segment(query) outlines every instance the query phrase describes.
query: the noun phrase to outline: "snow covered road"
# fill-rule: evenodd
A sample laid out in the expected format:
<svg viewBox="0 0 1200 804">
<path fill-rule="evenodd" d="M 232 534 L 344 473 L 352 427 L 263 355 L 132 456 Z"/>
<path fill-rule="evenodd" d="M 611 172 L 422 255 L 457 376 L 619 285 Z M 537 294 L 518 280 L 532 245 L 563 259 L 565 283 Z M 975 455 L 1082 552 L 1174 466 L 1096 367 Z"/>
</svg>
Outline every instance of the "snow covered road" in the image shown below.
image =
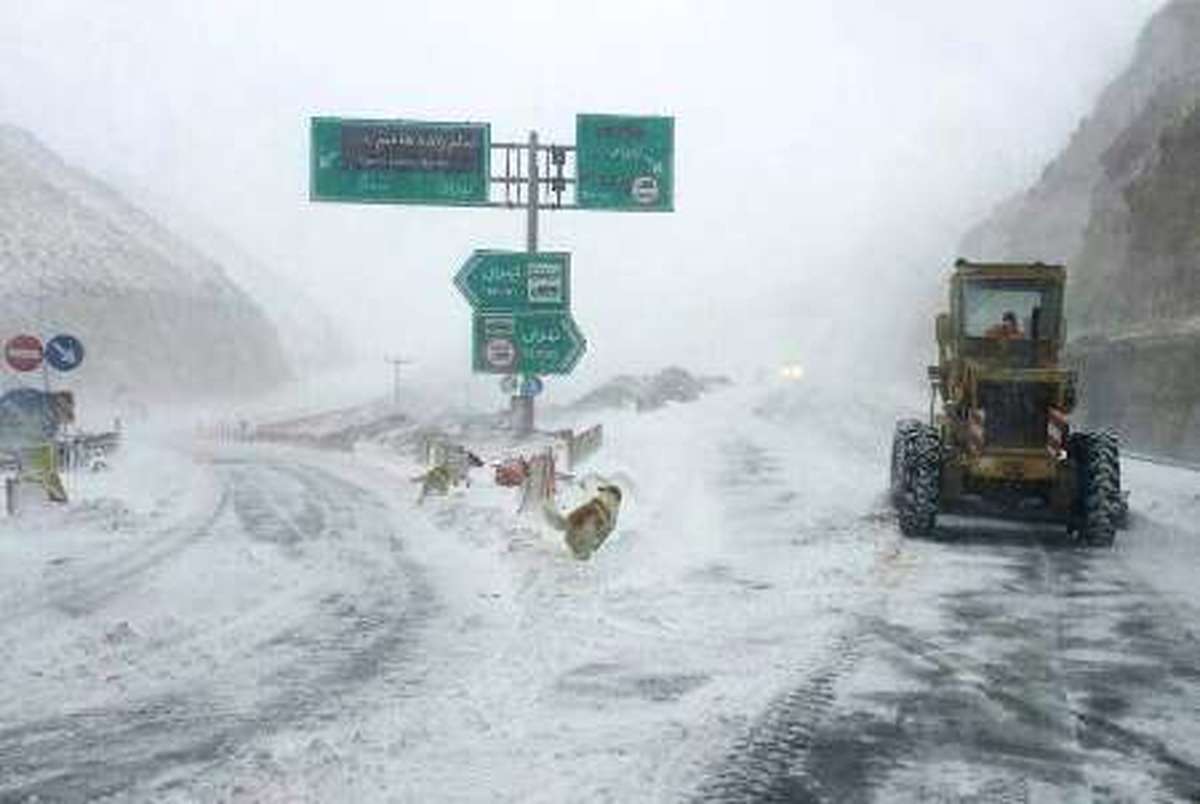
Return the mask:
<svg viewBox="0 0 1200 804">
<path fill-rule="evenodd" d="M 1200 643 L 1194 635 L 1195 618 L 1132 573 L 1119 552 L 1081 550 L 1057 534 L 970 531 L 950 543 L 906 543 L 899 560 L 909 567 L 907 581 L 893 590 L 879 610 L 863 610 L 826 668 L 774 703 L 721 770 L 712 799 L 745 800 L 747 790 L 764 800 L 887 801 L 1194 801 L 1200 788 Z"/>
<path fill-rule="evenodd" d="M 104 488 L 82 488 L 72 509 L 5 522 L 0 538 L 0 799 L 159 801 L 997 801 L 1188 800 L 1200 791 L 1200 596 L 1190 578 L 1199 556 L 1200 478 L 1182 470 L 1128 462 L 1133 515 L 1115 550 L 1080 550 L 1055 532 L 951 521 L 939 540 L 902 540 L 882 494 L 894 401 L 828 400 L 800 387 L 773 392 L 743 387 L 651 414 L 606 413 L 606 444 L 594 467 L 629 479 L 617 534 L 591 562 L 573 562 L 555 534 L 515 514 L 513 492 L 484 483 L 417 507 L 412 462 L 382 450 L 343 454 L 261 445 L 129 452 Z"/>
<path fill-rule="evenodd" d="M 113 794 L 151 797 L 149 782 L 161 790 L 174 778 L 226 760 L 260 737 L 332 717 L 363 684 L 396 679 L 406 650 L 430 611 L 422 577 L 400 552 L 384 509 L 363 491 L 311 466 L 256 456 L 220 456 L 190 468 L 176 455 L 157 453 L 169 471 L 184 471 L 194 487 L 167 486 L 167 498 L 146 515 L 124 510 L 118 516 L 56 522 L 58 512 L 42 513 L 43 534 L 29 534 L 21 560 L 6 561 L 0 664 L 0 788 L 5 799 L 88 800 Z"/>
<path fill-rule="evenodd" d="M 1086 549 L 1066 539 L 1061 531 L 947 518 L 936 540 L 901 542 L 894 563 L 904 578 L 880 598 L 866 600 L 821 667 L 778 696 L 736 744 L 697 798 L 716 801 L 974 801 L 990 802 L 1193 801 L 1200 798 L 1200 597 L 1193 578 L 1200 551 L 1200 476 L 1129 461 L 1124 472 L 1135 494 L 1132 523 L 1115 550 Z"/>
</svg>

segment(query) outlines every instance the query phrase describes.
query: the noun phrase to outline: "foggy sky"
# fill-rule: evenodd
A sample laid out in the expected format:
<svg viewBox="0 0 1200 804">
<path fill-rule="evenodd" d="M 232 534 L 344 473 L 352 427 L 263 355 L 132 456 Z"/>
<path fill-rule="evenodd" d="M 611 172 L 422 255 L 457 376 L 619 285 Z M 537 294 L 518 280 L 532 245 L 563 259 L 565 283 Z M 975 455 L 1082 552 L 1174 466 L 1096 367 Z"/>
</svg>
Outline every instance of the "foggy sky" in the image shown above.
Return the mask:
<svg viewBox="0 0 1200 804">
<path fill-rule="evenodd" d="M 798 0 L 794 2 L 324 2 L 71 2 L 7 0 L 0 7 L 0 120 L 26 127 L 72 162 L 128 190 L 162 198 L 221 228 L 328 309 L 367 359 L 401 351 L 429 365 L 467 372 L 469 309 L 451 285 L 452 275 L 473 248 L 523 248 L 522 212 L 318 204 L 308 202 L 308 118 L 317 115 L 489 121 L 494 139 L 524 138 L 534 128 L 545 142 L 570 143 L 576 112 L 667 114 L 676 117 L 676 213 L 666 215 L 552 211 L 542 217 L 542 247 L 574 254 L 574 311 L 591 344 L 580 370 L 584 377 L 678 361 L 712 370 L 789 357 L 820 360 L 815 327 L 836 331 L 861 288 L 887 288 L 894 274 L 929 260 L 949 265 L 961 233 L 1003 197 L 1029 184 L 1062 146 L 1105 84 L 1129 61 L 1140 28 L 1163 0 L 1010 0 L 1000 3 L 953 0 Z M 863 304 L 896 304 L 876 293 Z"/>
</svg>

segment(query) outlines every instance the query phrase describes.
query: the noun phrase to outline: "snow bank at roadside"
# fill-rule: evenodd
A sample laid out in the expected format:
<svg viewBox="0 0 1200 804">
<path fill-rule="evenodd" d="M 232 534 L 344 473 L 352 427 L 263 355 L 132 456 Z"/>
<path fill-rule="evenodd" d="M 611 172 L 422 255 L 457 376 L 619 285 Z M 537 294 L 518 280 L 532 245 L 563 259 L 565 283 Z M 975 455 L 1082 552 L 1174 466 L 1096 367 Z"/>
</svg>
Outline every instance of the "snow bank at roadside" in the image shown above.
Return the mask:
<svg viewBox="0 0 1200 804">
<path fill-rule="evenodd" d="M 430 655 L 449 657 L 419 700 L 382 705 L 378 714 L 352 727 L 359 746 L 300 778 L 282 773 L 280 782 L 315 799 L 399 797 L 414 800 L 653 800 L 678 798 L 778 691 L 824 665 L 852 611 L 873 595 L 877 568 L 892 552 L 896 535 L 877 509 L 882 483 L 878 457 L 891 431 L 863 443 L 857 431 L 839 435 L 828 425 L 840 414 L 835 405 L 773 420 L 753 413 L 762 389 L 728 387 L 691 404 L 645 413 L 612 411 L 575 419 L 570 411 L 546 411 L 541 425 L 547 430 L 603 423 L 606 443 L 579 471 L 613 478 L 626 492 L 615 534 L 588 563 L 573 560 L 558 535 L 535 516 L 517 515 L 518 493 L 492 485 L 489 472 L 476 470 L 472 487 L 415 506 L 417 464 L 411 456 L 362 445 L 349 460 L 397 499 L 397 509 L 434 527 L 411 527 L 410 553 L 428 570 L 446 605 L 446 617 L 429 644 Z M 349 738 L 337 731 L 314 738 L 332 747 Z M 499 445 L 466 441 L 468 447 L 490 454 Z M 565 487 L 559 502 L 566 507 L 579 494 Z M 306 749 L 298 744 L 290 752 L 302 766 Z"/>
<path fill-rule="evenodd" d="M 1125 458 L 1122 462 L 1122 487 L 1131 493 L 1129 528 L 1118 534 L 1116 549 L 1127 564 L 1145 581 L 1171 599 L 1191 609 L 1190 616 L 1200 623 L 1200 586 L 1196 582 L 1196 568 L 1200 566 L 1200 473 Z"/>
</svg>

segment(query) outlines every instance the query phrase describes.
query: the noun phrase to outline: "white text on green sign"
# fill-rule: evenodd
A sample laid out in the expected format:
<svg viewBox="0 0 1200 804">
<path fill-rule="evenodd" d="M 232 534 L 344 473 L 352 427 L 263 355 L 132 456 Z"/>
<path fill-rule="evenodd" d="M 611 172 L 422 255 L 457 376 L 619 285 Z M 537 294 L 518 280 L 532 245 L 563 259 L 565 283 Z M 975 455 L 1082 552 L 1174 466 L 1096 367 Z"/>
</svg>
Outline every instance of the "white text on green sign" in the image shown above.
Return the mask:
<svg viewBox="0 0 1200 804">
<path fill-rule="evenodd" d="M 488 200 L 490 181 L 490 127 L 486 124 L 323 118 L 312 118 L 310 135 L 310 198 L 315 201 L 449 205 L 484 205 Z"/>
<path fill-rule="evenodd" d="M 555 311 L 568 309 L 570 304 L 570 254 L 563 252 L 540 252 L 536 253 L 488 250 L 476 250 L 455 276 L 455 285 L 474 308 L 480 311 Z"/>
<path fill-rule="evenodd" d="M 473 367 L 476 372 L 502 374 L 520 373 L 531 374 L 566 374 L 573 370 L 586 350 L 586 340 L 569 313 L 563 312 L 476 313 L 473 319 Z"/>
<path fill-rule="evenodd" d="M 673 189 L 674 117 L 662 117 L 580 114 L 576 121 L 577 175 L 577 203 L 580 208 L 619 211 L 673 211 Z"/>
</svg>

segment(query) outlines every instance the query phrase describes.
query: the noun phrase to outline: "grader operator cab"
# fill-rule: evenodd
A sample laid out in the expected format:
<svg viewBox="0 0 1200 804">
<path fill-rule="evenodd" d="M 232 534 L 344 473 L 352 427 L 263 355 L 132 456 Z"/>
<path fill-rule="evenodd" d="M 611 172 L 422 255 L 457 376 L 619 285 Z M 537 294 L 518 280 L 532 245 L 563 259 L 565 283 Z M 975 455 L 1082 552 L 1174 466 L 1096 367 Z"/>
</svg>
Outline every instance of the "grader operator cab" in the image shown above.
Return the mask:
<svg viewBox="0 0 1200 804">
<path fill-rule="evenodd" d="M 932 534 L 939 512 L 978 513 L 1061 523 L 1090 545 L 1111 545 L 1127 510 L 1120 488 L 1119 448 L 1116 436 L 1107 432 L 1072 432 L 1068 418 L 1076 403 L 1076 374 L 1060 367 L 1060 353 L 1066 336 L 1063 315 L 1064 267 L 1044 264 L 974 263 L 959 259 L 950 281 L 950 311 L 937 317 L 938 365 L 929 367 L 931 402 L 929 423 L 911 419 L 896 423 L 891 460 L 891 492 L 903 534 L 913 536 Z"/>
</svg>

